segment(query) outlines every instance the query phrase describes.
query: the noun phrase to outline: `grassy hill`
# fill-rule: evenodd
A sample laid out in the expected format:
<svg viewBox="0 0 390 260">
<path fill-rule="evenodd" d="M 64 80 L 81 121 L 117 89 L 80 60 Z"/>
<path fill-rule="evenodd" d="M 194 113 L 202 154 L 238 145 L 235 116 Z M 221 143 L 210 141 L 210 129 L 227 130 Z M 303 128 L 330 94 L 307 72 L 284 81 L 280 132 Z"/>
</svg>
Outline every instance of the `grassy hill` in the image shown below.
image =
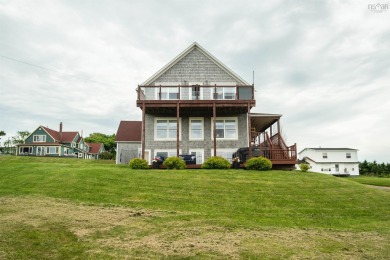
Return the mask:
<svg viewBox="0 0 390 260">
<path fill-rule="evenodd" d="M 390 254 L 390 192 L 377 190 L 347 179 L 311 173 L 275 171 L 261 172 L 238 170 L 182 170 L 178 171 L 158 170 L 132 170 L 125 166 L 117 166 L 111 162 L 53 158 L 19 157 L 4 157 L 0 158 L 0 239 L 0 259 L 91 258 L 109 259 L 120 258 L 282 258 L 335 258 L 354 259 L 358 258 L 387 259 Z"/>
</svg>

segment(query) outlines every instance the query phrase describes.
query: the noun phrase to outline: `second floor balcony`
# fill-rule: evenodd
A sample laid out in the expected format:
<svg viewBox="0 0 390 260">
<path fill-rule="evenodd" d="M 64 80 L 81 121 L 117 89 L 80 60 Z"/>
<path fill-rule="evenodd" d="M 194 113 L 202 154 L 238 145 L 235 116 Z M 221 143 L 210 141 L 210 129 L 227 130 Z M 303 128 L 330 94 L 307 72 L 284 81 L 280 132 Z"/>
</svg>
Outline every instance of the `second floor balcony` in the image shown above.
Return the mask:
<svg viewBox="0 0 390 260">
<path fill-rule="evenodd" d="M 244 101 L 254 101 L 254 85 L 234 86 L 208 85 L 175 85 L 165 86 L 158 85 L 160 86 L 138 86 L 137 93 L 137 101 L 154 101 L 183 100 L 194 101 L 198 100 L 202 101 L 213 100 L 235 101 L 239 100 Z"/>
</svg>

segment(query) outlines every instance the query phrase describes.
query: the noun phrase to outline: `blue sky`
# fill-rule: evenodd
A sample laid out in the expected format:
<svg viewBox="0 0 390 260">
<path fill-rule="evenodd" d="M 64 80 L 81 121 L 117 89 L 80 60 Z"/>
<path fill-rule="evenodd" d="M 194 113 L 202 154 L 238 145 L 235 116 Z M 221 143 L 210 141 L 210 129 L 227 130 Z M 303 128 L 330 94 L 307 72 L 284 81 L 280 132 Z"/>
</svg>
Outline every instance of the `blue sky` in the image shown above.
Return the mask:
<svg viewBox="0 0 390 260">
<path fill-rule="evenodd" d="M 374 11 L 368 8 L 368 4 L 389 4 L 388 2 L 354 1 L 271 1 L 172 1 L 55 1 L 0 0 L 0 129 L 7 133 L 6 139 L 20 130 L 34 130 L 39 124 L 55 129 L 63 122 L 65 131 L 83 131 L 84 137 L 93 132 L 115 133 L 120 120 L 141 120 L 141 112 L 136 106 L 135 88 L 195 41 L 247 81 L 251 83 L 254 70 L 257 106 L 251 112 L 282 113 L 282 128 L 288 144 L 298 143 L 298 150 L 308 147 L 345 147 L 359 149 L 359 160 L 376 160 L 380 162 L 390 162 L 390 124 L 389 120 L 390 112 L 390 10 Z"/>
</svg>

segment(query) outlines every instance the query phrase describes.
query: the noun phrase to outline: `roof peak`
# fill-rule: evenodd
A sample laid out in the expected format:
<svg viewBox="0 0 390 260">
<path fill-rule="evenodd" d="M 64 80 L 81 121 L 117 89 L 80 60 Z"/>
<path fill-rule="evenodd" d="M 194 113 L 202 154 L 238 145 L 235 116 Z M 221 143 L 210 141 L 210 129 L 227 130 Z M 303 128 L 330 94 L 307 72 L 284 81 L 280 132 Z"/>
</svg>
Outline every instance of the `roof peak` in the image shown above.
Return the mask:
<svg viewBox="0 0 390 260">
<path fill-rule="evenodd" d="M 195 49 L 197 49 L 212 62 L 226 73 L 241 85 L 249 85 L 249 84 L 229 68 L 210 53 L 205 49 L 197 42 L 195 41 L 188 47 L 183 51 L 167 64 L 154 74 L 151 77 L 141 84 L 141 86 L 145 86 L 150 85 L 154 82 L 161 76 L 175 65 Z"/>
</svg>

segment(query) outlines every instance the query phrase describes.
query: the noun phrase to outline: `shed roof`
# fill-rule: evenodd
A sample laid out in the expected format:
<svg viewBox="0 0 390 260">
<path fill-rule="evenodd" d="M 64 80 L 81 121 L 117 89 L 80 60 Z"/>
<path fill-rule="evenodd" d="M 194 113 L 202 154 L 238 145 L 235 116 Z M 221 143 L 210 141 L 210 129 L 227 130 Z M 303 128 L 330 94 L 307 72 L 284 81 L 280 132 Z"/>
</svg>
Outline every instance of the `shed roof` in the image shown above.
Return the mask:
<svg viewBox="0 0 390 260">
<path fill-rule="evenodd" d="M 141 142 L 142 126 L 142 121 L 121 121 L 118 128 L 115 140 L 117 142 Z"/>
</svg>

